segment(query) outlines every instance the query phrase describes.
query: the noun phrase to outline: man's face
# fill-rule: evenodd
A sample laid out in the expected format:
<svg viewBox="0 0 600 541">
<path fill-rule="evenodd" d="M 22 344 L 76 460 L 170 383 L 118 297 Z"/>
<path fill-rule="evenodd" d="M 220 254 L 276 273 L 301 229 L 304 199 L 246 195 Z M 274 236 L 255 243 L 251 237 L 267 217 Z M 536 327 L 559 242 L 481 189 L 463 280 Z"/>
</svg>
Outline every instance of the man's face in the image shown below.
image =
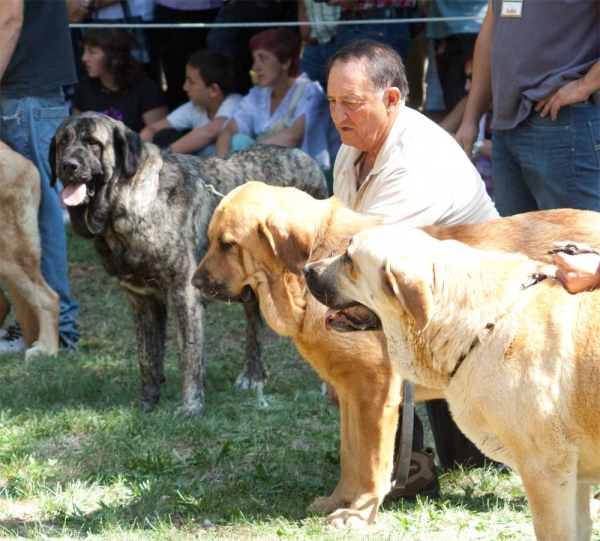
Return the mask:
<svg viewBox="0 0 600 541">
<path fill-rule="evenodd" d="M 331 116 L 344 144 L 365 152 L 378 151 L 385 140 L 394 119 L 387 105 L 389 98 L 386 92 L 373 90 L 360 61 L 352 60 L 346 63 L 339 61 L 335 62 L 330 71 L 327 84 L 327 91 Z"/>
</svg>

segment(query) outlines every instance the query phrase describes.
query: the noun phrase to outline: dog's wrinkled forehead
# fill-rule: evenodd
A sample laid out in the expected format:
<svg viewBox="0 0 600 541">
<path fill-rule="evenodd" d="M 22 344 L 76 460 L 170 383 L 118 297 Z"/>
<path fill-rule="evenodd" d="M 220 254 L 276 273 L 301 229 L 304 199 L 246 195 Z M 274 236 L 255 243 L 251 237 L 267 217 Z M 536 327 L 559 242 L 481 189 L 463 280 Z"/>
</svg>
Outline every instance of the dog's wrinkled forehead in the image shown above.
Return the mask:
<svg viewBox="0 0 600 541">
<path fill-rule="evenodd" d="M 57 141 L 61 147 L 69 147 L 80 144 L 88 144 L 92 142 L 102 142 L 110 140 L 110 135 L 113 128 L 108 122 L 99 122 L 95 118 L 80 115 L 66 120 L 60 129 L 57 135 Z"/>
<path fill-rule="evenodd" d="M 414 255 L 419 256 L 435 248 L 437 241 L 421 230 L 400 223 L 391 225 L 381 225 L 362 231 L 353 237 L 348 248 L 348 254 L 356 258 L 367 258 L 370 262 L 382 265 L 390 259 L 406 259 Z"/>
</svg>

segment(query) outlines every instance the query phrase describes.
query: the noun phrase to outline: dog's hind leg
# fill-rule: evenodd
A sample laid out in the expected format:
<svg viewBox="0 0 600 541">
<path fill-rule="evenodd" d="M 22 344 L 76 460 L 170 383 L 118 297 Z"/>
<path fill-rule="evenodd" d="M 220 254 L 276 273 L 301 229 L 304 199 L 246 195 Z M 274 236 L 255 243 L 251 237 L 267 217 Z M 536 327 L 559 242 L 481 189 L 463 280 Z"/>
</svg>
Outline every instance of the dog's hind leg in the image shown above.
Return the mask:
<svg viewBox="0 0 600 541">
<path fill-rule="evenodd" d="M 56 354 L 58 350 L 58 321 L 60 308 L 58 296 L 46 283 L 39 269 L 39 260 L 34 257 L 32 264 L 26 267 L 20 266 L 3 267 L 3 282 L 11 299 L 17 320 L 21 328 L 24 340 L 29 348 L 26 352 L 26 358 L 29 359 L 39 353 Z"/>
<path fill-rule="evenodd" d="M 245 364 L 243 370 L 237 378 L 235 383 L 235 387 L 240 390 L 246 390 L 254 388 L 259 384 L 264 384 L 269 376 L 263 362 L 263 357 L 264 323 L 260 311 L 259 303 L 243 304 L 247 321 L 246 332 L 246 351 Z"/>
<path fill-rule="evenodd" d="M 6 318 L 10 312 L 10 308 L 11 306 L 9 301 L 1 289 L 0 290 L 0 327 L 2 327 Z"/>
<path fill-rule="evenodd" d="M 163 368 L 165 348 L 167 313 L 166 303 L 157 295 L 140 295 L 127 290 L 127 293 L 131 306 L 136 332 L 138 351 L 138 360 L 142 378 L 141 401 L 145 411 L 149 412 L 156 406 L 160 397 L 160 386 L 165 380 Z"/>
<path fill-rule="evenodd" d="M 175 412 L 175 416 L 186 415 L 204 415 L 204 391 L 205 379 L 204 356 L 204 319 L 205 307 L 199 292 L 191 283 L 191 278 L 186 281 L 185 285 L 172 286 L 170 297 L 170 305 L 176 329 L 179 357 L 179 366 L 182 383 L 182 404 Z"/>
</svg>

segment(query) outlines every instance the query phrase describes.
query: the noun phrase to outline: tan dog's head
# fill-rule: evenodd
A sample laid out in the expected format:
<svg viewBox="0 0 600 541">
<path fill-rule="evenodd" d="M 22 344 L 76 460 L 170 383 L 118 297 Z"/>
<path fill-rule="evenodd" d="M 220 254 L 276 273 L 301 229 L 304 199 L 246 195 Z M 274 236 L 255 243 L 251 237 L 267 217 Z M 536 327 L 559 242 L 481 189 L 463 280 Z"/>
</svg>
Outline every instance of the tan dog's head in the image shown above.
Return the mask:
<svg viewBox="0 0 600 541">
<path fill-rule="evenodd" d="M 209 249 L 194 274 L 192 282 L 207 299 L 228 302 L 255 302 L 258 294 L 264 314 L 268 319 L 268 312 L 285 311 L 282 306 L 272 307 L 268 303 L 277 303 L 273 298 L 288 300 L 290 310 L 299 305 L 302 294 L 291 275 L 301 276 L 302 267 L 309 261 L 315 238 L 325 216 L 331 212 L 327 201 L 319 201 L 297 189 L 270 186 L 260 182 L 249 182 L 231 191 L 221 202 L 213 215 L 208 231 Z M 286 291 L 275 291 L 286 275 Z M 283 330 L 273 321 L 268 321 L 279 333 Z"/>
<path fill-rule="evenodd" d="M 337 257 L 312 263 L 304 269 L 306 282 L 312 294 L 322 303 L 331 308 L 327 313 L 326 325 L 337 331 L 358 330 L 375 330 L 381 327 L 381 318 L 388 306 L 395 314 L 404 313 L 411 317 L 417 329 L 422 330 L 426 327 L 434 311 L 434 303 L 432 291 L 434 279 L 434 269 L 429 254 L 434 253 L 439 242 L 422 231 L 399 225 L 375 227 L 361 232 L 354 236 L 345 252 Z"/>
</svg>

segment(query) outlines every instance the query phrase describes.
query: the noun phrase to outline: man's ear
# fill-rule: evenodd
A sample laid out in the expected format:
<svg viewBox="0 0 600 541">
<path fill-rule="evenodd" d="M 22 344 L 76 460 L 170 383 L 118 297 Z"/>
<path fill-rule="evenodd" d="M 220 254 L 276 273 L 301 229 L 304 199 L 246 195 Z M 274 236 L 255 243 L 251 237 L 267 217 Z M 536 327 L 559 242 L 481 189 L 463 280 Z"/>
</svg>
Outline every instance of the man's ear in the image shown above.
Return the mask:
<svg viewBox="0 0 600 541">
<path fill-rule="evenodd" d="M 430 284 L 423 277 L 422 273 L 417 273 L 401 267 L 387 264 L 384 270 L 385 278 L 393 293 L 400 303 L 402 309 L 412 317 L 418 331 L 423 331 L 427 326 L 435 310 L 434 300 Z"/>
<path fill-rule="evenodd" d="M 290 214 L 284 211 L 277 211 L 269 216 L 264 223 L 259 224 L 259 234 L 266 238 L 276 256 L 280 259 L 287 269 L 300 276 L 304 267 L 309 261 L 314 241 L 314 239 L 308 228 L 299 228 Z"/>
<path fill-rule="evenodd" d="M 386 106 L 389 109 L 398 107 L 402 98 L 402 95 L 400 91 L 397 87 L 391 87 L 386 90 L 387 95 L 387 99 Z"/>
</svg>

